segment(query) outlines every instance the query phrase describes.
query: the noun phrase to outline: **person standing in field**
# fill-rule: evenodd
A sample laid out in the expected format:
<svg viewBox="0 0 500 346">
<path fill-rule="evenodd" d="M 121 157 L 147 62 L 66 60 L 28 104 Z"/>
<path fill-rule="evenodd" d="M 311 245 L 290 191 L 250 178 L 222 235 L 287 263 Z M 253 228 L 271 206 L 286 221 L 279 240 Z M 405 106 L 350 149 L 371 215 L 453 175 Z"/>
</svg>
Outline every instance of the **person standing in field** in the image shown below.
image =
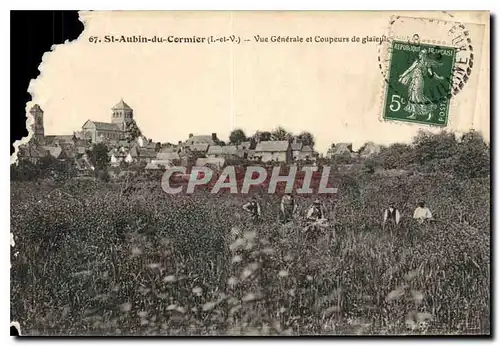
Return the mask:
<svg viewBox="0 0 500 346">
<path fill-rule="evenodd" d="M 396 208 L 391 204 L 388 208 L 384 210 L 383 223 L 383 229 L 385 229 L 387 224 L 389 228 L 392 236 L 392 230 L 399 225 L 401 217 L 401 215 L 398 209 Z"/>
<path fill-rule="evenodd" d="M 425 206 L 425 202 L 419 202 L 418 206 L 415 210 L 413 216 L 413 217 L 417 222 L 421 224 L 427 220 L 431 221 L 433 218 L 432 214 L 429 208 Z"/>
<path fill-rule="evenodd" d="M 384 225 L 389 224 L 398 225 L 400 221 L 401 217 L 401 215 L 398 209 L 397 209 L 392 205 L 390 205 L 389 208 L 385 209 L 384 213 L 383 222 Z"/>
<path fill-rule="evenodd" d="M 315 222 L 321 219 L 325 219 L 325 214 L 322 207 L 321 202 L 317 198 L 312 205 L 309 208 L 306 215 L 306 219 L 309 221 Z"/>
<path fill-rule="evenodd" d="M 306 233 L 306 237 L 314 242 L 318 240 L 320 236 L 329 225 L 324 208 L 322 204 L 317 198 L 307 211 L 306 217 L 306 221 L 307 225 L 305 228 Z M 327 238 L 324 242 L 329 245 L 330 239 L 330 235 L 331 234 L 327 233 Z"/>
<path fill-rule="evenodd" d="M 280 206 L 282 218 L 282 223 L 286 223 L 292 220 L 295 213 L 297 209 L 297 205 L 293 196 L 291 193 L 287 193 L 282 197 Z"/>
<path fill-rule="evenodd" d="M 256 223 L 260 220 L 261 216 L 261 207 L 259 202 L 255 196 L 253 196 L 251 201 L 243 205 L 243 209 L 251 216 L 253 222 Z"/>
</svg>

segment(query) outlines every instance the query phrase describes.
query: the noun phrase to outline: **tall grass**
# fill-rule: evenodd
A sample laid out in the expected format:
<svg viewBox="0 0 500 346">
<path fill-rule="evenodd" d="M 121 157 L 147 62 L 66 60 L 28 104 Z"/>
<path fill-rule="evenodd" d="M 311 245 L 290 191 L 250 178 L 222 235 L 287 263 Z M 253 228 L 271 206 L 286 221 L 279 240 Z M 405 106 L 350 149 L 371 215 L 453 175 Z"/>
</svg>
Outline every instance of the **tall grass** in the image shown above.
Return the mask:
<svg viewBox="0 0 500 346">
<path fill-rule="evenodd" d="M 299 222 L 282 226 L 278 221 L 279 196 L 263 196 L 264 222 L 255 226 L 241 211 L 244 196 L 213 195 L 203 192 L 190 196 L 168 196 L 158 186 L 144 183 L 138 193 L 126 198 L 121 196 L 119 187 L 111 183 L 71 181 L 57 187 L 26 182 L 11 184 L 11 230 L 15 235 L 17 256 L 12 255 L 11 318 L 20 321 L 23 335 L 208 335 L 389 334 L 489 334 L 490 275 L 490 221 L 489 180 L 452 181 L 437 175 L 393 178 L 371 176 L 339 180 L 339 196 L 326 201 L 336 219 L 335 234 L 330 244 L 305 242 Z M 382 209 L 393 201 L 397 202 L 405 217 L 402 226 L 393 232 L 383 231 L 380 224 Z M 408 217 L 419 199 L 425 199 L 439 220 L 434 224 L 416 225 Z M 470 215 L 468 225 L 460 222 L 464 210 Z M 299 198 L 302 211 L 311 201 Z"/>
</svg>

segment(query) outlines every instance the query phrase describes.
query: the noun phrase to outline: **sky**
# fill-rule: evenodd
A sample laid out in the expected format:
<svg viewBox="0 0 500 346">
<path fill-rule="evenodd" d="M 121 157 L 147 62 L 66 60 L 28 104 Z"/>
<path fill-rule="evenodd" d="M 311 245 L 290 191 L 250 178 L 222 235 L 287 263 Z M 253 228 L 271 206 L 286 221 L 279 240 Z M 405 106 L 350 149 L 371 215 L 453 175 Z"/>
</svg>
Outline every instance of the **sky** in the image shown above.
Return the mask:
<svg viewBox="0 0 500 346">
<path fill-rule="evenodd" d="M 231 130 L 241 127 L 248 135 L 282 126 L 292 133 L 311 132 L 316 139 L 316 150 L 324 153 L 332 143 L 351 142 L 355 150 L 368 141 L 384 144 L 410 141 L 421 129 L 439 131 L 426 126 L 381 121 L 385 85 L 378 65 L 379 47 L 376 43 L 255 43 L 254 36 L 326 37 L 379 36 L 386 34 L 390 13 L 384 12 L 234 13 L 228 12 L 188 13 L 145 12 L 136 13 L 116 12 L 81 12 L 81 19 L 85 25 L 84 31 L 77 40 L 57 46 L 43 56 L 40 76 L 29 85 L 33 100 L 27 107 L 37 103 L 44 109 L 45 134 L 69 134 L 80 129 L 86 120 L 111 122 L 111 108 L 122 99 L 134 109 L 134 118 L 145 135 L 155 141 L 175 143 L 187 139 L 189 133 L 198 134 L 217 133 L 220 139 L 227 140 Z M 464 90 L 451 100 L 449 130 L 463 132 L 475 127 L 489 140 L 489 69 L 487 33 L 484 26 L 469 25 L 476 50 L 476 59 L 472 75 Z M 118 43 L 91 43 L 90 37 L 97 37 L 103 41 L 106 35 L 155 37 L 214 37 L 235 35 L 241 40 L 240 44 L 218 43 L 214 44 Z M 465 13 L 467 21 L 488 21 L 488 16 Z"/>
</svg>

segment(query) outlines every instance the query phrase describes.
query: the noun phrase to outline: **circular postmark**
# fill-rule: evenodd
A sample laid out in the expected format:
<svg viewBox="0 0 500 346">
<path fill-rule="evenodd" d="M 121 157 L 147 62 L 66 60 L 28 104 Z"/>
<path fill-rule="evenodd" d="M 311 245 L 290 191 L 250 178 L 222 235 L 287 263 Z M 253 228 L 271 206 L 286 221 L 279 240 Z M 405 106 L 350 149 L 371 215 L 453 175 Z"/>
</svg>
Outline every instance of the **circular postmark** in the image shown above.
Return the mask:
<svg viewBox="0 0 500 346">
<path fill-rule="evenodd" d="M 427 33 L 424 38 L 418 31 L 412 34 L 398 35 L 395 25 L 398 21 L 403 22 L 408 17 L 396 16 L 392 18 L 389 24 L 389 32 L 385 39 L 379 43 L 378 52 L 378 63 L 380 71 L 388 88 L 395 89 L 404 85 L 408 90 L 408 101 L 420 108 L 420 105 L 437 104 L 451 98 L 463 89 L 471 74 L 474 62 L 474 56 L 472 43 L 469 32 L 463 23 L 456 21 L 452 15 L 444 12 L 450 17 L 449 21 L 441 20 L 413 18 L 416 22 L 421 21 L 428 25 L 434 25 L 438 34 L 433 37 Z M 422 88 L 425 82 L 427 88 Z"/>
</svg>

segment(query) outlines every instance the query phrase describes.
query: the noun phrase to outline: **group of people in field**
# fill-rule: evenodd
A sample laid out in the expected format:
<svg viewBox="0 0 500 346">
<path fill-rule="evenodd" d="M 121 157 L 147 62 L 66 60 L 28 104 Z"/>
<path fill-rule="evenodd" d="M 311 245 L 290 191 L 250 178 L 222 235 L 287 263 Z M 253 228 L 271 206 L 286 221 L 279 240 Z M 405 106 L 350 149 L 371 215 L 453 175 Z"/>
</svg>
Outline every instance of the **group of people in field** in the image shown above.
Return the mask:
<svg viewBox="0 0 500 346">
<path fill-rule="evenodd" d="M 302 219 L 306 224 L 306 230 L 317 230 L 323 226 L 327 226 L 329 223 L 326 210 L 323 204 L 318 198 L 308 208 Z M 291 222 L 297 215 L 298 205 L 293 195 L 288 193 L 282 197 L 280 205 L 280 218 L 283 223 Z M 384 229 L 388 226 L 394 227 L 400 224 L 401 218 L 401 212 L 393 205 L 391 205 L 383 211 L 382 225 Z M 250 202 L 244 204 L 243 208 L 250 216 L 255 223 L 260 222 L 262 215 L 260 201 L 254 196 Z M 420 224 L 433 220 L 432 213 L 424 202 L 419 202 L 413 214 L 413 219 Z"/>
</svg>

